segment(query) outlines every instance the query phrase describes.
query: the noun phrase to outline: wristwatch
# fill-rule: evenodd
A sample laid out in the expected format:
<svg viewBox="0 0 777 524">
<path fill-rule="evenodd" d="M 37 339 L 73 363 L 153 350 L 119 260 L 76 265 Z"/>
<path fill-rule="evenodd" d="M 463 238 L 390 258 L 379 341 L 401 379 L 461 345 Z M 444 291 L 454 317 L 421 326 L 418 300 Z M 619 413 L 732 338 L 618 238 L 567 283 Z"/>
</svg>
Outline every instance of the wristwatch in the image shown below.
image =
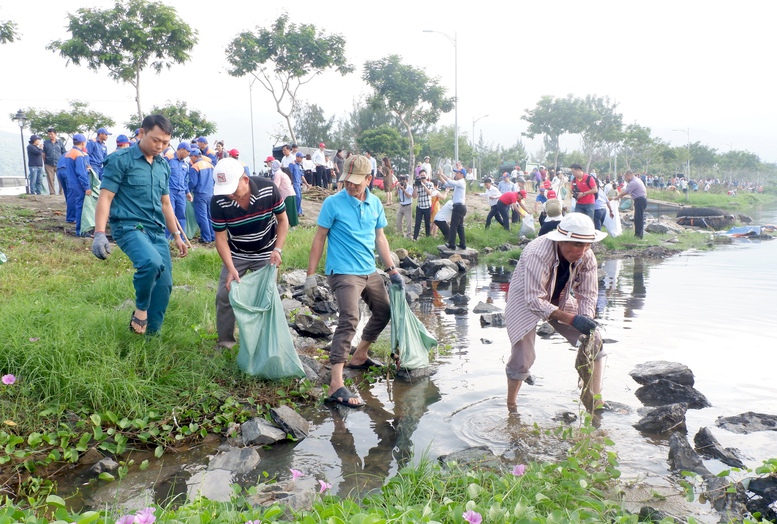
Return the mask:
<svg viewBox="0 0 777 524">
<path fill-rule="evenodd" d="M 388 273 L 389 273 L 394 270 L 397 269 L 396 266 L 392 265 L 392 266 L 386 269 L 385 272 Z"/>
<path fill-rule="evenodd" d="M 280 255 L 282 256 L 282 249 L 278 248 L 274 248 L 273 251 L 277 251 L 279 254 Z"/>
</svg>

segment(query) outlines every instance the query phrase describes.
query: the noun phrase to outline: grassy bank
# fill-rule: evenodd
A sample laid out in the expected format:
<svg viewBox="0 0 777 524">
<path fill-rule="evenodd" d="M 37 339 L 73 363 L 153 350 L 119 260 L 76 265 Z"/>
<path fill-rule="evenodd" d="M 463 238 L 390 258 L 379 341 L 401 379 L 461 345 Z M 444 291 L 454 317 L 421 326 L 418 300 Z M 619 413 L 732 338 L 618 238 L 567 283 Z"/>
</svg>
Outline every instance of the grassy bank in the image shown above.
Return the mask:
<svg viewBox="0 0 777 524">
<path fill-rule="evenodd" d="M 679 191 L 648 189 L 648 199 L 669 202 L 697 207 L 713 207 L 731 211 L 746 213 L 758 207 L 777 203 L 777 196 L 770 194 L 760 194 L 744 192 L 740 193 L 735 196 L 730 196 L 723 192 L 716 192 L 690 191 L 687 196 Z"/>
</svg>

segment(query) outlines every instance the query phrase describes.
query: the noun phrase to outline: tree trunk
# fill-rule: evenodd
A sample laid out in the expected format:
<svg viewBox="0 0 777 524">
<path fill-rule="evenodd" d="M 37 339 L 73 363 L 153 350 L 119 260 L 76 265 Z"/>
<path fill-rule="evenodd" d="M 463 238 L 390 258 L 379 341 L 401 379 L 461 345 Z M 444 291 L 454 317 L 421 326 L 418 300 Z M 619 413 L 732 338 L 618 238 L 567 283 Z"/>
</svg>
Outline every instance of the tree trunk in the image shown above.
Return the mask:
<svg viewBox="0 0 777 524">
<path fill-rule="evenodd" d="M 140 91 L 140 71 L 139 67 L 136 71 L 135 83 L 136 93 L 136 101 L 138 114 L 139 118 L 139 122 L 142 124 L 144 118 L 143 113 L 141 108 Z"/>
<path fill-rule="evenodd" d="M 414 140 L 410 125 L 405 120 L 402 116 L 398 114 L 400 120 L 406 128 L 408 136 L 409 142 L 409 154 L 410 164 L 408 172 L 411 181 L 414 180 L 415 154 L 414 156 Z"/>
<path fill-rule="evenodd" d="M 289 132 L 289 135 L 291 138 L 292 143 L 297 143 L 297 142 L 295 134 L 293 130 L 293 126 L 291 120 L 290 115 L 286 115 L 281 113 L 286 121 Z"/>
</svg>

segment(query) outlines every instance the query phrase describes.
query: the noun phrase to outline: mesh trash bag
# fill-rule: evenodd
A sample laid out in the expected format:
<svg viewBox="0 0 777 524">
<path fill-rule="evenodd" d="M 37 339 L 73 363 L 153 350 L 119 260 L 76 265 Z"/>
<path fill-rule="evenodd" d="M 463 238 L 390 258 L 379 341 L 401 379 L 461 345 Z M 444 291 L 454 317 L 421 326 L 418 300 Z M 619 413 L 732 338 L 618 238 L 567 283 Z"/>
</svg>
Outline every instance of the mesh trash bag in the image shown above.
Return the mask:
<svg viewBox="0 0 777 524">
<path fill-rule="evenodd" d="M 407 304 L 404 290 L 396 284 L 390 284 L 389 289 L 391 316 L 391 354 L 399 356 L 399 368 L 409 370 L 420 369 L 429 366 L 429 352 L 430 348 L 437 345 L 437 341 L 429 334 L 425 327 L 415 316 Z"/>
<path fill-rule="evenodd" d="M 276 266 L 268 265 L 241 278 L 241 282 L 232 282 L 229 297 L 236 319 L 240 335 L 240 347 L 236 362 L 240 369 L 248 374 L 268 379 L 278 379 L 288 377 L 305 377 L 305 373 L 294 346 L 281 301 L 276 288 Z"/>
<path fill-rule="evenodd" d="M 200 230 L 196 218 L 196 216 L 193 205 L 187 198 L 186 202 L 185 213 L 185 218 L 186 222 L 185 231 L 186 237 L 190 240 L 194 238 L 198 234 Z"/>
<path fill-rule="evenodd" d="M 80 233 L 82 234 L 86 233 L 95 228 L 95 215 L 97 203 L 99 195 L 100 181 L 95 175 L 91 168 L 89 171 L 89 178 L 90 188 L 92 192 L 91 196 L 85 196 L 83 206 L 81 220 L 81 228 Z"/>
</svg>

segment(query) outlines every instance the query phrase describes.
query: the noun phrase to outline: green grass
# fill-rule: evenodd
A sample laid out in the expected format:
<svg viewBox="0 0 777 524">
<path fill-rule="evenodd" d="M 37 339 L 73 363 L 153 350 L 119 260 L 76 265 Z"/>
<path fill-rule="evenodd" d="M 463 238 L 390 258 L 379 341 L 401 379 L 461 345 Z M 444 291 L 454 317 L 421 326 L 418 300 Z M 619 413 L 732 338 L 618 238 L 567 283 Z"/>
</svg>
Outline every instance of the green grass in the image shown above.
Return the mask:
<svg viewBox="0 0 777 524">
<path fill-rule="evenodd" d="M 724 192 L 716 192 L 690 191 L 687 196 L 679 191 L 672 191 L 648 189 L 648 200 L 658 200 L 699 207 L 715 207 L 735 211 L 746 211 L 764 205 L 774 203 L 777 199 L 774 194 L 761 194 L 742 192 L 735 196 L 729 196 Z M 714 188 L 722 191 L 722 187 Z"/>
</svg>

